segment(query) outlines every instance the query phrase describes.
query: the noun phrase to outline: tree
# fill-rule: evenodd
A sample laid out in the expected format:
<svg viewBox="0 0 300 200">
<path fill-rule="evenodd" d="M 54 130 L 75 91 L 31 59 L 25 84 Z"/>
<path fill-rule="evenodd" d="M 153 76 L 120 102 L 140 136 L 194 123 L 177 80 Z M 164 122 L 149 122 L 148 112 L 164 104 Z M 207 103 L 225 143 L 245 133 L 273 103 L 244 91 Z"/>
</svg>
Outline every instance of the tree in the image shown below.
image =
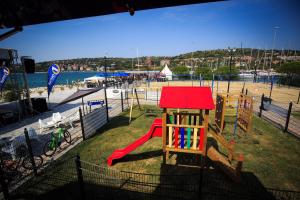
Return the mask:
<svg viewBox="0 0 300 200">
<path fill-rule="evenodd" d="M 204 77 L 204 79 L 212 79 L 212 76 L 213 72 L 212 72 L 210 67 L 198 67 L 195 71 L 196 76 L 199 76 L 201 74 L 202 77 Z"/>
<path fill-rule="evenodd" d="M 289 63 L 285 63 L 283 64 L 276 70 L 277 72 L 286 74 L 289 78 L 293 78 L 295 76 L 300 76 L 300 62 L 291 62 Z"/>
<path fill-rule="evenodd" d="M 230 72 L 231 74 L 231 79 L 233 80 L 238 78 L 238 75 L 239 71 L 236 67 L 232 66 L 231 69 L 231 73 L 230 71 L 230 67 L 226 66 L 222 66 L 224 67 L 220 67 L 213 73 L 219 75 L 223 78 L 220 79 L 225 79 L 226 81 L 229 77 Z"/>
<path fill-rule="evenodd" d="M 185 66 L 177 66 L 172 69 L 172 70 L 174 74 L 181 74 L 181 75 L 185 74 L 189 74 L 189 69 Z"/>
<path fill-rule="evenodd" d="M 278 68 L 275 70 L 279 73 L 282 73 L 286 75 L 287 76 L 282 76 L 279 78 L 279 82 L 282 84 L 286 84 L 296 86 L 300 86 L 300 62 L 291 62 L 289 63 L 285 63 L 283 64 Z"/>
</svg>

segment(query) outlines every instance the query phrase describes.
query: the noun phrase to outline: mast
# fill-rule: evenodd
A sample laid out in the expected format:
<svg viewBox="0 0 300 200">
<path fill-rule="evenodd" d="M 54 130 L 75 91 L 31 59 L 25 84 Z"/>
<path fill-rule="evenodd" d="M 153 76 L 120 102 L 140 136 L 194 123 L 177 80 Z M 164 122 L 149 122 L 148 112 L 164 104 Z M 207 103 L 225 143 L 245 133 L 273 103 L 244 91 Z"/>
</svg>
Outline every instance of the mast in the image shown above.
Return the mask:
<svg viewBox="0 0 300 200">
<path fill-rule="evenodd" d="M 263 72 L 265 70 L 266 60 L 266 47 L 264 50 L 264 59 L 263 68 Z"/>
<path fill-rule="evenodd" d="M 281 67 L 283 56 L 283 49 L 282 47 L 281 56 L 280 63 L 280 67 Z"/>
<path fill-rule="evenodd" d="M 139 57 L 138 53 L 139 55 L 138 49 L 137 47 L 137 60 L 138 68 L 138 72 L 140 70 L 139 67 Z"/>
</svg>

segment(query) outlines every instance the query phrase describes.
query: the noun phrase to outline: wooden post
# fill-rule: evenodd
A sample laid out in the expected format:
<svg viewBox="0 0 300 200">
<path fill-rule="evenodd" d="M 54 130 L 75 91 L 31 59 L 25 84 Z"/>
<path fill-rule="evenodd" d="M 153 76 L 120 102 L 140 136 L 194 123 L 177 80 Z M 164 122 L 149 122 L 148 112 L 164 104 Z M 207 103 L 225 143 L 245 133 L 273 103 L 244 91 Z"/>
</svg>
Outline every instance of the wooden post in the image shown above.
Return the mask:
<svg viewBox="0 0 300 200">
<path fill-rule="evenodd" d="M 83 117 L 81 108 L 79 107 L 80 122 L 81 126 L 82 134 L 83 141 L 84 140 L 86 139 L 85 136 L 84 128 Z"/>
<path fill-rule="evenodd" d="M 248 95 L 248 89 L 246 89 L 246 91 L 245 95 Z"/>
<path fill-rule="evenodd" d="M 163 163 L 166 164 L 166 130 L 167 132 L 166 128 L 167 129 L 166 125 L 167 109 L 165 108 L 163 109 L 162 124 L 162 137 L 163 153 Z"/>
<path fill-rule="evenodd" d="M 243 86 L 241 93 L 244 94 L 244 88 Z"/>
<path fill-rule="evenodd" d="M 300 90 L 298 96 L 297 104 L 299 104 L 300 96 Z"/>
<path fill-rule="evenodd" d="M 218 93 L 219 85 L 219 77 L 218 75 L 217 85 L 217 89 L 216 93 Z"/>
<path fill-rule="evenodd" d="M 200 87 L 201 85 L 202 78 L 200 73 L 199 77 L 200 83 Z"/>
<path fill-rule="evenodd" d="M 260 109 L 259 113 L 259 117 L 263 116 L 262 115 L 263 105 L 264 107 L 263 103 L 264 99 L 264 94 L 262 94 L 261 100 L 261 104 L 259 108 Z"/>
<path fill-rule="evenodd" d="M 156 89 L 157 93 L 157 107 L 159 103 L 158 102 L 158 88 Z"/>
<path fill-rule="evenodd" d="M 37 167 L 36 167 L 33 153 L 30 139 L 28 133 L 27 128 L 24 129 L 25 138 L 27 146 L 30 159 L 30 163 L 31 162 L 34 175 L 37 176 Z"/>
<path fill-rule="evenodd" d="M 288 127 L 291 113 L 292 107 L 292 102 L 290 102 L 289 105 L 287 116 L 285 125 L 284 132 L 287 132 L 288 131 Z"/>
<path fill-rule="evenodd" d="M 80 157 L 77 153 L 77 156 L 75 158 L 76 169 L 77 173 L 77 177 L 80 191 L 81 195 L 81 199 L 84 200 L 85 198 L 84 184 L 82 171 L 80 159 Z"/>
<path fill-rule="evenodd" d="M 271 98 L 273 86 L 273 78 L 272 78 L 270 90 L 269 98 Z"/>
<path fill-rule="evenodd" d="M 212 94 L 213 96 L 214 88 L 214 75 L 213 73 L 212 81 L 212 85 L 211 86 L 212 90 Z"/>
<path fill-rule="evenodd" d="M 122 113 L 124 110 L 123 97 L 123 93 L 121 89 L 121 105 Z"/>
<path fill-rule="evenodd" d="M 204 138 L 204 142 L 203 145 L 204 143 L 204 147 L 203 149 L 205 152 L 204 151 L 204 156 L 206 156 L 206 144 L 208 130 L 209 114 L 209 110 L 205 110 L 204 123 L 205 130 L 204 132 L 204 136 L 203 140 Z"/>
<path fill-rule="evenodd" d="M 145 92 L 146 102 L 147 100 L 147 87 Z"/>
<path fill-rule="evenodd" d="M 136 88 L 134 90 L 136 97 L 139 109 L 140 111 L 141 109 L 138 96 Z"/>
</svg>

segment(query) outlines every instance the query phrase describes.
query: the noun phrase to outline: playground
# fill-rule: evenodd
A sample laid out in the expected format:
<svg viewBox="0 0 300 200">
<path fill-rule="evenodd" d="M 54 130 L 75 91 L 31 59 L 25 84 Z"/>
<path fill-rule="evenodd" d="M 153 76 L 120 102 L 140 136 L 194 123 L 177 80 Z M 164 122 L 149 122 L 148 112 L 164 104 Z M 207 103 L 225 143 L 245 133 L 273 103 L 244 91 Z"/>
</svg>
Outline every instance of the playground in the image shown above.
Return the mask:
<svg viewBox="0 0 300 200">
<path fill-rule="evenodd" d="M 277 128 L 269 125 L 266 121 L 254 116 L 255 127 L 250 134 L 244 134 L 240 127 L 238 130 L 243 136 L 233 136 L 234 122 L 235 117 L 226 117 L 228 124 L 225 128 L 224 133 L 228 140 L 234 138 L 236 142 L 236 151 L 244 154 L 243 172 L 252 172 L 262 182 L 264 186 L 274 188 L 280 188 L 292 190 L 298 190 L 300 181 L 299 171 L 300 161 L 298 158 L 298 153 L 300 149 L 299 140 L 290 135 L 284 134 Z M 78 152 L 83 160 L 85 160 L 107 166 L 107 159 L 114 150 L 126 147 L 140 137 L 147 133 L 154 119 L 161 116 L 159 110 L 157 110 L 157 116 L 147 116 L 137 109 L 133 110 L 133 122 L 128 126 L 128 119 L 129 113 L 125 112 L 111 121 L 100 134 L 81 144 L 70 152 L 67 156 L 75 155 Z M 127 155 L 112 166 L 112 169 L 129 171 L 141 173 L 149 173 L 156 174 L 160 173 L 163 158 L 161 150 L 161 138 L 155 137 L 138 147 L 134 152 Z M 212 122 L 214 116 L 214 112 L 210 117 Z M 152 109 L 158 109 L 153 106 Z M 119 136 L 122 132 L 122 137 Z M 293 171 L 296 173 L 289 173 Z M 272 174 L 278 174 L 275 176 Z"/>
<path fill-rule="evenodd" d="M 107 166 L 108 158 L 118 149 L 124 148 L 141 138 L 147 133 L 156 118 L 162 118 L 163 114 L 162 110 L 154 106 L 142 106 L 142 111 L 135 106 L 132 113 L 132 121 L 128 126 L 128 119 L 130 114 L 128 110 L 115 117 L 93 137 L 84 141 L 58 159 L 58 165 L 54 163 L 51 169 L 46 171 L 34 181 L 28 183 L 17 190 L 17 195 L 40 195 L 45 199 L 50 199 L 56 196 L 63 196 L 63 192 L 72 191 L 79 186 L 69 186 L 74 180 L 76 172 L 74 168 L 74 158 L 78 153 L 83 161 L 84 160 L 83 164 L 93 163 L 91 168 L 98 172 L 113 170 L 110 175 L 117 174 L 124 171 L 129 172 L 147 174 L 173 174 L 177 175 L 190 173 L 192 175 L 196 169 L 182 167 L 178 166 L 174 167 L 168 167 L 167 170 L 162 166 L 164 154 L 162 150 L 162 137 L 154 137 L 139 146 L 132 152 L 119 159 L 116 159 L 110 167 Z M 227 141 L 235 139 L 235 152 L 243 154 L 243 165 L 241 173 L 241 184 L 246 183 L 261 185 L 266 188 L 271 188 L 285 190 L 298 191 L 300 187 L 300 181 L 299 170 L 300 162 L 298 154 L 300 148 L 298 139 L 288 134 L 284 134 L 281 130 L 273 126 L 270 126 L 268 122 L 254 115 L 252 124 L 255 124 L 250 132 L 246 133 L 240 128 L 237 128 L 237 133 L 233 135 L 235 121 L 235 117 L 229 117 L 225 117 L 226 125 L 222 134 Z M 214 171 L 221 179 L 226 182 L 234 182 L 221 170 Z M 87 179 L 93 182 L 97 182 L 103 178 L 90 174 Z M 209 116 L 209 123 L 214 122 L 215 113 L 211 112 Z M 94 185 L 85 185 L 87 191 L 93 190 Z M 219 144 L 219 152 L 226 154 L 226 151 Z M 208 166 L 215 167 L 214 162 L 207 161 Z M 209 134 L 207 140 L 207 145 L 210 145 L 211 136 Z M 47 190 L 57 190 L 62 193 L 52 192 Z M 172 156 L 166 161 L 172 163 Z M 144 113 L 150 109 L 152 113 Z M 66 185 L 71 188 L 65 189 Z M 256 181 L 252 182 L 254 176 Z M 257 187 L 253 184 L 253 188 Z"/>
</svg>

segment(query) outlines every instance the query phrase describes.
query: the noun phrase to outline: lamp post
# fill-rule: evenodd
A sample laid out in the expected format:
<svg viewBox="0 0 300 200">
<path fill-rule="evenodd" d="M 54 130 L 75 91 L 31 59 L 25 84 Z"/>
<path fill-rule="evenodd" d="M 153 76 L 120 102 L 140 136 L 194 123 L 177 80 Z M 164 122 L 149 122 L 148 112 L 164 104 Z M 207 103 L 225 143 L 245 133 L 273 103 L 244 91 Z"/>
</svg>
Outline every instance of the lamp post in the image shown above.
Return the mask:
<svg viewBox="0 0 300 200">
<path fill-rule="evenodd" d="M 229 71 L 230 70 L 229 74 L 228 85 L 227 89 L 227 93 L 229 93 L 230 84 L 231 78 L 231 71 L 232 57 L 234 51 L 235 53 L 236 49 L 235 48 L 231 49 L 232 48 L 228 47 L 228 51 L 230 54 Z"/>
<path fill-rule="evenodd" d="M 273 30 L 274 32 L 273 43 L 272 47 L 271 56 L 270 67 L 268 73 L 268 81 L 269 79 L 270 71 L 272 67 L 273 57 L 273 52 L 275 47 L 276 37 L 277 29 L 279 29 L 278 25 L 277 27 L 276 25 Z"/>
</svg>

